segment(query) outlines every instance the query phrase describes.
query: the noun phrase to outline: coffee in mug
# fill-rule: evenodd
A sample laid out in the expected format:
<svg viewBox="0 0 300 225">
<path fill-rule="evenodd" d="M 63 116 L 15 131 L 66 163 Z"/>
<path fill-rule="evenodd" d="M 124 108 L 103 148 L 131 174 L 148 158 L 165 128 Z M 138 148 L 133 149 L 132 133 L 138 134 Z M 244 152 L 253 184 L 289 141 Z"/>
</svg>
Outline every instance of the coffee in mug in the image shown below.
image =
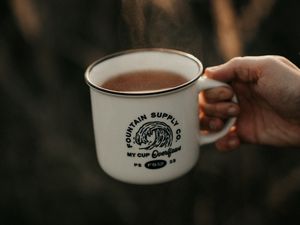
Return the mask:
<svg viewBox="0 0 300 225">
<path fill-rule="evenodd" d="M 181 85 L 189 81 L 179 74 L 174 72 L 165 71 L 149 70 L 144 70 L 142 71 L 137 71 L 121 74 L 114 76 L 106 81 L 102 84 L 99 85 L 103 88 L 108 89 L 116 91 L 143 91 L 156 90 L 170 88 Z"/>
</svg>

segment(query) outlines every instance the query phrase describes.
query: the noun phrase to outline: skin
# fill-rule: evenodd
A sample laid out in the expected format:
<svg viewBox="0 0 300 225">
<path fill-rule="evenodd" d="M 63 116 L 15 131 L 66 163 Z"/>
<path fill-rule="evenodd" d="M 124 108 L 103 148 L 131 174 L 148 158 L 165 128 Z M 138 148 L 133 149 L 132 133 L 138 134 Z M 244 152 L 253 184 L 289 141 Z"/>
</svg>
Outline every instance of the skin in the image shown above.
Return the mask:
<svg viewBox="0 0 300 225">
<path fill-rule="evenodd" d="M 237 57 L 221 65 L 205 69 L 205 75 L 209 78 L 229 83 L 233 89 L 222 87 L 208 90 L 202 93 L 202 100 L 200 106 L 203 113 L 200 120 L 201 126 L 208 131 L 216 131 L 222 129 L 225 119 L 233 116 L 237 116 L 237 120 L 236 125 L 229 134 L 216 142 L 216 148 L 221 151 L 226 151 L 238 148 L 241 142 L 256 144 L 278 146 L 300 146 L 300 69 L 284 57 L 267 55 L 269 56 L 248 57 Z M 234 92 L 237 96 L 238 100 L 238 104 L 230 102 Z"/>
</svg>

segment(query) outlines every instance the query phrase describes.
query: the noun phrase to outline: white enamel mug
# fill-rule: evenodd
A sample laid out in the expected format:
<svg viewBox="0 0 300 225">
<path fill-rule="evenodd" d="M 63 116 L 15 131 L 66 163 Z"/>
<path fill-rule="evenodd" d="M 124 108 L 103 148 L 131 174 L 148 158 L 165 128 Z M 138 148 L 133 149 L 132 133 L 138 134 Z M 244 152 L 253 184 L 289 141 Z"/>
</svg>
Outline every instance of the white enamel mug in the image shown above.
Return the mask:
<svg viewBox="0 0 300 225">
<path fill-rule="evenodd" d="M 101 59 L 89 66 L 85 74 L 85 79 L 90 88 L 94 130 L 98 161 L 103 170 L 112 177 L 121 181 L 136 184 L 152 184 L 166 182 L 181 176 L 190 171 L 197 162 L 201 145 L 211 143 L 224 136 L 234 124 L 235 118 L 229 119 L 221 131 L 209 134 L 202 134 L 199 127 L 199 113 L 198 96 L 201 91 L 212 88 L 229 85 L 202 76 L 203 66 L 197 58 L 187 53 L 175 50 L 165 49 L 140 49 L 120 52 Z M 150 91 L 128 92 L 120 92 L 102 88 L 101 84 L 116 75 L 128 72 L 146 70 L 161 70 L 178 73 L 185 77 L 188 81 L 181 85 L 166 89 Z"/>
</svg>

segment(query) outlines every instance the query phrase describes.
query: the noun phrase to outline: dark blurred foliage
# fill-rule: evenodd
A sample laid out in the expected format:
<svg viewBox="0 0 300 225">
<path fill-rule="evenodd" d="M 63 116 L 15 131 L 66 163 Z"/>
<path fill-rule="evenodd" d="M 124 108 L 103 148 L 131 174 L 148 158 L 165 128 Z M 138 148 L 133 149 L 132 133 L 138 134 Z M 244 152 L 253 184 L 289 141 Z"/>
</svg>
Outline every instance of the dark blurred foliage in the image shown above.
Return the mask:
<svg viewBox="0 0 300 225">
<path fill-rule="evenodd" d="M 108 177 L 98 166 L 94 144 L 89 96 L 89 91 L 84 81 L 84 69 L 93 61 L 105 55 L 119 50 L 137 47 L 133 42 L 132 29 L 124 18 L 121 1 L 113 0 L 60 0 L 47 1 L 31 0 L 0 1 L 0 98 L 2 107 L 0 113 L 0 224 L 7 225 L 46 224 L 124 224 L 163 225 L 167 224 L 180 225 L 192 224 L 203 225 L 261 225 L 299 224 L 300 207 L 300 149 L 286 149 L 263 146 L 244 145 L 238 150 L 227 154 L 218 153 L 212 145 L 204 147 L 198 164 L 189 174 L 172 182 L 153 186 L 138 186 L 121 183 Z M 164 26 L 148 24 L 152 30 L 147 43 L 139 43 L 138 47 L 172 47 L 191 52 L 199 57 L 206 66 L 224 62 L 216 44 L 214 21 L 209 0 L 194 0 L 189 2 L 191 15 L 182 21 L 185 26 L 192 23 L 191 30 L 181 24 L 165 21 Z M 296 0 L 277 0 L 270 14 L 262 22 L 253 39 L 245 45 L 244 55 L 278 54 L 285 56 L 300 67 L 300 27 L 298 27 L 300 2 Z M 168 32 L 160 33 L 153 28 L 170 27 L 174 30 L 179 29 L 173 34 L 176 41 L 168 39 Z M 234 0 L 234 9 L 239 13 L 248 1 Z M 156 15 L 164 19 L 165 13 Z M 199 36 L 193 36 L 194 30 Z"/>
</svg>

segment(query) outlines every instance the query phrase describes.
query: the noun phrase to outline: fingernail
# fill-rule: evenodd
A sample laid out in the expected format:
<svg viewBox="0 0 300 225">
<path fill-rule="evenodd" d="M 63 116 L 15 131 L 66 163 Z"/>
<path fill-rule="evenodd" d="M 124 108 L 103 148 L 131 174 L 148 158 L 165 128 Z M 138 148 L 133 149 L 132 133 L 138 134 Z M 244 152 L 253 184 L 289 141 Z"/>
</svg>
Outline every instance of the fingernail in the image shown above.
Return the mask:
<svg viewBox="0 0 300 225">
<path fill-rule="evenodd" d="M 234 116 L 238 114 L 238 110 L 237 107 L 233 106 L 230 106 L 227 112 L 229 114 L 227 115 Z"/>
<path fill-rule="evenodd" d="M 227 96 L 225 92 L 224 91 L 220 91 L 222 92 L 219 92 L 218 97 L 219 100 L 222 100 L 227 98 Z"/>
</svg>

